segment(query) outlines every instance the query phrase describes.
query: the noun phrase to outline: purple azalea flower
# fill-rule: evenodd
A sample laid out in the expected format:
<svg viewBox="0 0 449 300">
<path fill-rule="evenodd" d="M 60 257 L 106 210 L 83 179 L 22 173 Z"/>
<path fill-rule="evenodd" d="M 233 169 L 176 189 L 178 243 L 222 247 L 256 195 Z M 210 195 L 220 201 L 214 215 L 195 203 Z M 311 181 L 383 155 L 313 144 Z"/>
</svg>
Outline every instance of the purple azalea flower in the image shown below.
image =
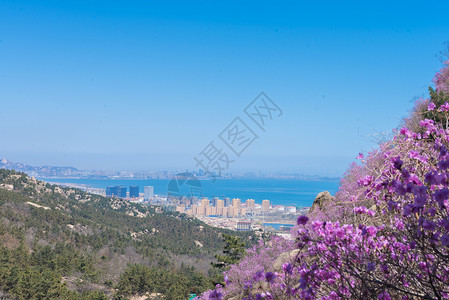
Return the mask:
<svg viewBox="0 0 449 300">
<path fill-rule="evenodd" d="M 359 207 L 355 207 L 353 210 L 354 213 L 359 214 L 366 214 L 372 216 L 376 215 L 375 214 L 375 212 L 366 208 L 367 207 L 361 206 Z"/>
<path fill-rule="evenodd" d="M 434 125 L 434 121 L 430 119 L 427 119 L 420 121 L 420 124 L 422 127 L 426 127 L 427 128 L 433 125 Z"/>
<path fill-rule="evenodd" d="M 385 291 L 383 292 L 382 293 L 378 295 L 378 299 L 381 300 L 391 300 L 391 297 L 388 292 Z"/>
<path fill-rule="evenodd" d="M 367 233 L 370 235 L 368 236 L 373 236 L 377 234 L 378 231 L 376 227 L 374 226 L 370 226 L 366 227 Z"/>
<path fill-rule="evenodd" d="M 424 196 L 419 196 L 415 198 L 414 203 L 415 207 L 418 208 L 422 208 L 425 204 L 427 201 L 426 197 Z"/>
<path fill-rule="evenodd" d="M 440 184 L 444 184 L 446 182 L 446 178 L 445 176 L 441 174 L 437 174 L 436 176 L 435 174 L 435 183 L 436 185 Z"/>
<path fill-rule="evenodd" d="M 244 283 L 244 288 L 245 290 L 253 288 L 252 287 L 252 283 L 254 283 L 250 280 L 246 281 Z"/>
<path fill-rule="evenodd" d="M 422 184 L 422 183 L 417 175 L 413 174 L 411 174 L 408 180 L 408 181 L 413 183 L 419 186 L 423 185 Z"/>
<path fill-rule="evenodd" d="M 434 110 L 436 107 L 436 105 L 432 102 L 431 101 L 428 105 L 427 110 L 430 111 Z"/>
<path fill-rule="evenodd" d="M 392 161 L 393 163 L 393 167 L 396 169 L 401 170 L 401 169 L 403 165 L 403 161 L 398 157 L 397 157 Z"/>
<path fill-rule="evenodd" d="M 268 272 L 265 274 L 265 278 L 268 283 L 273 283 L 276 277 L 276 275 L 272 272 Z"/>
<path fill-rule="evenodd" d="M 374 263 L 368 263 L 367 266 L 367 271 L 369 272 L 374 271 L 376 264 Z"/>
<path fill-rule="evenodd" d="M 438 232 L 437 232 L 431 236 L 430 241 L 430 242 L 434 244 L 437 243 L 438 243 L 441 234 Z"/>
<path fill-rule="evenodd" d="M 415 211 L 415 209 L 414 205 L 410 204 L 408 204 L 404 207 L 403 212 L 404 216 L 406 217 L 408 216 Z"/>
<path fill-rule="evenodd" d="M 402 182 L 394 180 L 392 182 L 392 186 L 395 190 L 398 195 L 402 195 L 401 196 L 406 194 L 406 190 L 403 186 Z"/>
<path fill-rule="evenodd" d="M 398 203 L 392 200 L 389 200 L 387 204 L 389 209 L 391 210 L 398 209 Z"/>
<path fill-rule="evenodd" d="M 361 186 L 366 186 L 370 185 L 373 180 L 373 177 L 368 175 L 363 178 L 358 180 L 357 183 Z"/>
<path fill-rule="evenodd" d="M 300 282 L 299 288 L 303 290 L 306 289 L 307 285 L 307 280 L 302 277 L 301 278 L 299 281 L 299 284 Z"/>
<path fill-rule="evenodd" d="M 404 127 L 400 129 L 400 134 L 401 134 L 407 137 L 408 138 L 409 138 L 413 135 L 412 134 L 408 128 Z"/>
<path fill-rule="evenodd" d="M 424 230 L 430 231 L 434 231 L 436 227 L 434 222 L 431 221 L 424 218 L 422 220 L 422 226 Z"/>
<path fill-rule="evenodd" d="M 444 219 L 440 221 L 440 225 L 445 228 L 445 230 L 449 231 L 449 221 L 448 219 Z"/>
<path fill-rule="evenodd" d="M 435 185 L 444 184 L 446 181 L 446 179 L 444 175 L 436 173 L 437 172 L 430 172 L 425 175 L 425 181 L 431 184 Z"/>
<path fill-rule="evenodd" d="M 443 202 L 449 198 L 449 190 L 446 188 L 439 190 L 435 192 L 434 196 L 435 200 L 436 201 L 441 205 Z"/>
<path fill-rule="evenodd" d="M 439 109 L 441 110 L 439 111 L 448 111 L 449 109 L 449 103 L 447 102 L 446 102 L 442 105 L 441 105 Z"/>
<path fill-rule="evenodd" d="M 408 184 L 407 182 L 406 191 L 406 192 L 411 193 L 413 190 L 415 186 L 413 183 L 409 182 Z"/>
<path fill-rule="evenodd" d="M 433 172 L 427 172 L 429 173 L 425 174 L 425 182 L 430 183 L 428 184 L 432 184 L 432 183 L 434 180 L 434 176 Z"/>
<path fill-rule="evenodd" d="M 423 196 L 421 197 L 426 197 L 427 187 L 425 186 L 413 186 L 413 192 L 416 197 Z"/>
<path fill-rule="evenodd" d="M 438 167 L 442 170 L 445 170 L 449 168 L 449 160 L 443 160 L 438 163 Z"/>
<path fill-rule="evenodd" d="M 404 178 L 407 179 L 410 177 L 410 172 L 406 169 L 402 169 L 401 172 Z"/>
<path fill-rule="evenodd" d="M 443 246 L 449 246 L 449 235 L 446 235 L 446 234 L 441 237 L 441 242 Z"/>
<path fill-rule="evenodd" d="M 417 159 L 419 157 L 419 153 L 415 150 L 411 150 L 409 153 L 409 157 L 412 158 Z"/>
<path fill-rule="evenodd" d="M 254 276 L 253 275 L 253 280 L 256 281 L 260 281 L 264 279 L 264 271 L 262 270 L 259 271 L 258 270 Z"/>
<path fill-rule="evenodd" d="M 368 228 L 364 227 L 362 229 L 362 236 L 365 236 L 367 233 L 367 229 Z"/>
<path fill-rule="evenodd" d="M 289 263 L 284 263 L 283 266 L 283 270 L 285 273 L 292 274 L 293 268 L 293 266 Z"/>
<path fill-rule="evenodd" d="M 209 299 L 212 300 L 221 300 L 223 296 L 222 293 L 219 292 L 215 290 L 211 293 L 210 292 Z"/>
<path fill-rule="evenodd" d="M 435 217 L 436 212 L 435 208 L 431 207 L 433 208 L 429 208 L 427 211 L 427 215 L 428 214 L 433 217 L 434 215 Z"/>
<path fill-rule="evenodd" d="M 298 217 L 297 222 L 298 225 L 305 225 L 308 221 L 309 220 L 307 216 L 303 215 L 302 215 Z"/>
</svg>

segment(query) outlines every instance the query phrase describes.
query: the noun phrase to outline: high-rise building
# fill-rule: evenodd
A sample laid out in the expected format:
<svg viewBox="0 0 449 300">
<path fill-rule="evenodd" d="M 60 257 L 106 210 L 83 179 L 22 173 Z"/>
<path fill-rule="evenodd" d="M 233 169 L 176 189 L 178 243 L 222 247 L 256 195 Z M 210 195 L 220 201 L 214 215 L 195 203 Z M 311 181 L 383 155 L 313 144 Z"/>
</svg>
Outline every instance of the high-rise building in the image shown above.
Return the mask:
<svg viewBox="0 0 449 300">
<path fill-rule="evenodd" d="M 216 205 L 218 199 L 219 201 L 219 197 L 213 197 L 210 205 L 215 207 Z"/>
<path fill-rule="evenodd" d="M 255 209 L 255 200 L 253 199 L 247 199 L 246 202 L 246 207 L 248 211 L 251 211 Z"/>
<path fill-rule="evenodd" d="M 230 198 L 229 197 L 225 197 L 224 200 L 224 205 L 225 207 L 229 207 L 231 204 Z"/>
<path fill-rule="evenodd" d="M 210 206 L 209 205 L 206 209 L 206 214 L 204 215 L 208 216 L 215 215 L 217 214 L 217 210 L 216 207 Z"/>
<path fill-rule="evenodd" d="M 234 209 L 239 208 L 240 208 L 241 203 L 241 199 L 237 198 L 233 198 L 232 201 L 232 206 Z"/>
<path fill-rule="evenodd" d="M 117 197 L 122 198 L 126 198 L 127 194 L 127 188 L 124 186 L 119 186 L 118 189 L 118 193 Z"/>
<path fill-rule="evenodd" d="M 206 215 L 207 213 L 207 209 L 209 206 L 209 200 L 207 198 L 203 198 L 201 201 L 201 207 L 199 208 L 200 212 L 201 213 L 197 213 L 201 215 Z"/>
<path fill-rule="evenodd" d="M 115 197 L 124 198 L 126 197 L 127 189 L 125 186 L 110 186 L 106 188 L 106 196 L 109 197 Z"/>
<path fill-rule="evenodd" d="M 154 197 L 154 187 L 152 186 L 145 186 L 144 189 L 144 199 L 145 201 L 149 201 L 150 199 Z"/>
<path fill-rule="evenodd" d="M 209 199 L 205 198 L 202 198 L 201 203 L 201 205 L 205 207 L 209 206 Z"/>
<path fill-rule="evenodd" d="M 236 217 L 240 214 L 241 200 L 238 198 L 233 198 L 232 200 L 233 216 Z"/>
<path fill-rule="evenodd" d="M 139 196 L 140 189 L 139 186 L 130 186 L 129 189 L 129 197 L 132 198 L 138 198 Z"/>
<path fill-rule="evenodd" d="M 112 197 L 117 196 L 117 194 L 116 187 L 112 186 L 108 186 L 107 188 L 106 186 L 106 197 Z"/>
<path fill-rule="evenodd" d="M 218 208 L 223 208 L 224 206 L 224 201 L 222 199 L 218 199 L 216 202 L 216 205 L 214 205 Z"/>
<path fill-rule="evenodd" d="M 198 207 L 197 205 L 193 205 L 191 206 L 192 214 L 192 215 L 196 216 L 198 213 Z"/>
<path fill-rule="evenodd" d="M 265 211 L 269 211 L 270 207 L 270 201 L 265 199 L 265 200 L 262 201 L 262 210 Z"/>
</svg>

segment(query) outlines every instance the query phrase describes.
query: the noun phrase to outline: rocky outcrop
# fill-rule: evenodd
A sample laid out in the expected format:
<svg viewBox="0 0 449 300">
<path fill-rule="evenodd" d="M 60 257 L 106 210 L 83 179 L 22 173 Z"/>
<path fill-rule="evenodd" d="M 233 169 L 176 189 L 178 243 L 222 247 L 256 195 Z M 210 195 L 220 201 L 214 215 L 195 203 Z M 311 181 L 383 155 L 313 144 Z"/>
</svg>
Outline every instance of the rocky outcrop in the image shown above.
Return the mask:
<svg viewBox="0 0 449 300">
<path fill-rule="evenodd" d="M 319 193 L 315 199 L 308 213 L 308 214 L 312 213 L 318 209 L 318 208 L 321 210 L 326 206 L 324 205 L 330 201 L 333 201 L 334 197 L 327 191 L 322 191 L 324 192 Z"/>
<path fill-rule="evenodd" d="M 292 263 L 295 258 L 298 254 L 300 250 L 298 249 L 296 249 L 289 252 L 285 252 L 281 254 L 280 255 L 276 260 L 273 265 L 273 270 L 276 272 L 281 272 L 283 267 L 283 264 L 288 262 L 291 263 Z"/>
</svg>

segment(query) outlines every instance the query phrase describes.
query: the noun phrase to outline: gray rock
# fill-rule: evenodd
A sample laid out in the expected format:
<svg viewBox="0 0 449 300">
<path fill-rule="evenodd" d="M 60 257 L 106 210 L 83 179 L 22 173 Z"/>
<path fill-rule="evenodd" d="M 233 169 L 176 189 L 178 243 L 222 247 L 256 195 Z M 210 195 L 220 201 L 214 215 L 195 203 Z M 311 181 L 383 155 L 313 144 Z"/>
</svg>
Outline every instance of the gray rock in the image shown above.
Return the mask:
<svg viewBox="0 0 449 300">
<path fill-rule="evenodd" d="M 309 211 L 308 214 L 312 213 L 317 210 L 318 207 L 321 211 L 322 210 L 327 202 L 332 201 L 333 201 L 334 197 L 327 191 L 323 191 L 318 194 L 313 203 L 312 206 Z"/>
<path fill-rule="evenodd" d="M 298 254 L 300 250 L 298 249 L 296 249 L 289 252 L 285 252 L 283 253 L 277 258 L 272 267 L 273 267 L 273 271 L 278 272 L 282 271 L 283 264 L 288 262 L 292 263 L 294 259 Z"/>
</svg>

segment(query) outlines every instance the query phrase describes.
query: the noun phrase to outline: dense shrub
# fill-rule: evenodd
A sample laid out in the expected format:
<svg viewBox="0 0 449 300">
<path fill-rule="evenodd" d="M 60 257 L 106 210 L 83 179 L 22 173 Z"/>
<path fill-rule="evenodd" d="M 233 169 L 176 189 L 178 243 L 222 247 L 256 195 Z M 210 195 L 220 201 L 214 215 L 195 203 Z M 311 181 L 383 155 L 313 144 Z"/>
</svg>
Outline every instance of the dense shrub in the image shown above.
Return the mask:
<svg viewBox="0 0 449 300">
<path fill-rule="evenodd" d="M 220 299 L 224 298 L 245 299 L 449 299 L 449 82 L 449 65 L 448 61 L 435 78 L 435 89 L 430 88 L 430 99 L 420 99 L 405 124 L 392 139 L 364 157 L 360 154 L 361 164 L 354 164 L 342 180 L 341 186 L 332 203 L 308 216 L 300 216 L 295 230 L 296 244 L 293 258 L 284 262 L 281 270 L 274 269 L 273 263 L 279 253 L 292 250 L 288 247 L 274 252 L 275 246 L 258 248 L 258 257 L 267 257 L 267 253 L 276 253 L 275 257 L 253 263 L 254 255 L 250 253 L 234 268 L 239 271 L 226 273 L 226 285 L 203 295 L 201 299 Z"/>
</svg>

